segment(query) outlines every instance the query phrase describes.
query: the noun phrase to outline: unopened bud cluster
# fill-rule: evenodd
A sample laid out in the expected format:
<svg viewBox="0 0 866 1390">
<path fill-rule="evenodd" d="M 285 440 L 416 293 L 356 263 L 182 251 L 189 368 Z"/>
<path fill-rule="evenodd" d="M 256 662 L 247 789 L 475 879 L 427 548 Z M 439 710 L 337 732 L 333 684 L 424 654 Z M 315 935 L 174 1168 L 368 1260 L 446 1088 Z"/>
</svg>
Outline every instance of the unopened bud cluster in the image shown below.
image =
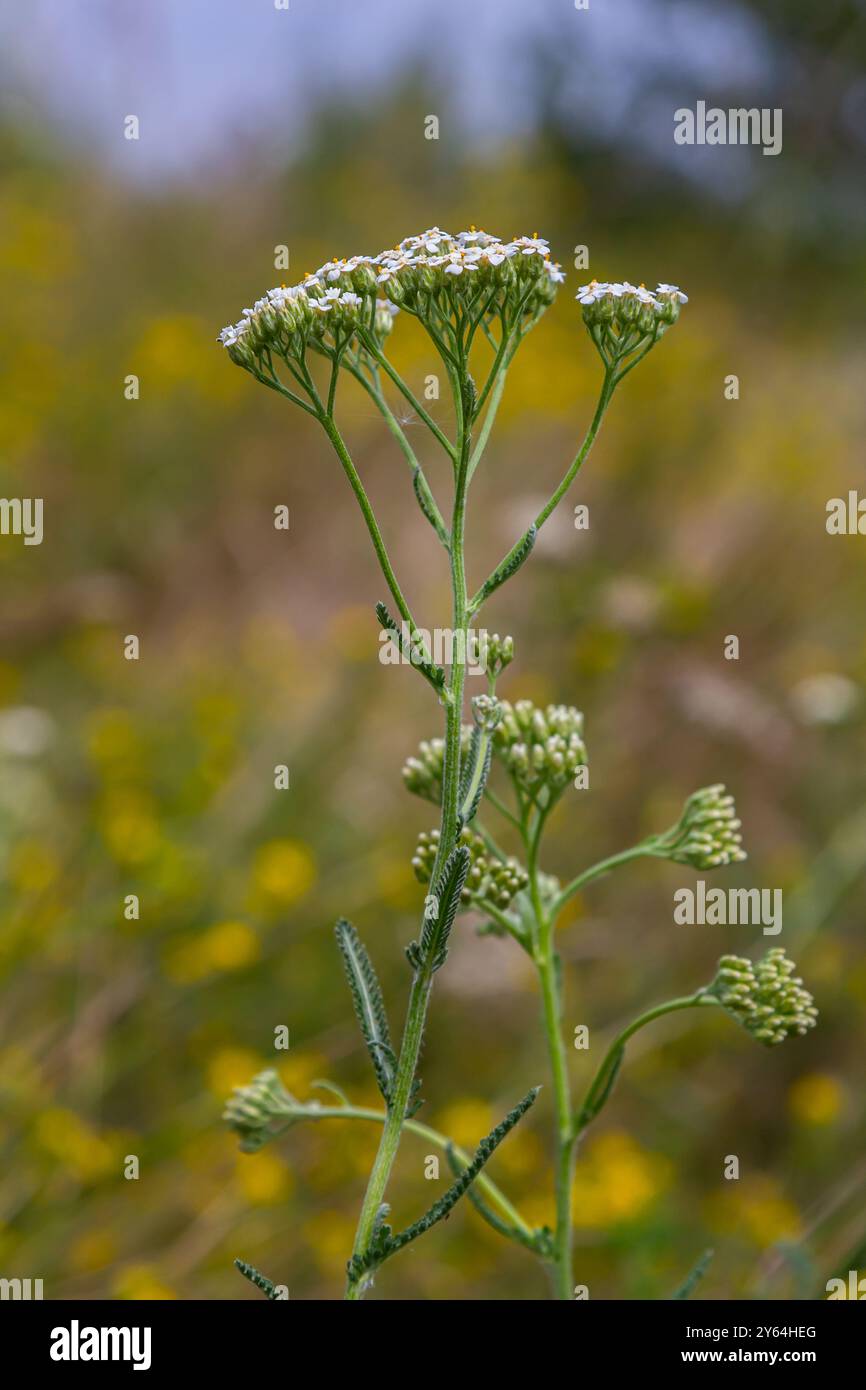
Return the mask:
<svg viewBox="0 0 866 1390">
<path fill-rule="evenodd" d="M 715 980 L 707 992 L 715 996 L 726 1010 L 734 1017 L 758 1040 L 769 1046 L 781 1043 L 790 1036 L 806 1034 L 816 1024 L 818 1013 L 812 996 L 795 973 L 796 967 L 781 948 L 773 948 L 757 963 L 730 954 L 721 958 Z"/>
<path fill-rule="evenodd" d="M 584 320 L 602 357 L 608 365 L 615 364 L 637 348 L 655 342 L 678 319 L 682 305 L 688 302 L 688 297 L 675 285 L 659 284 L 655 291 L 650 291 L 643 285 L 635 286 L 627 282 L 592 282 L 579 288 L 576 298 L 582 307 Z"/>
<path fill-rule="evenodd" d="M 444 739 L 437 737 L 420 743 L 416 755 L 409 756 L 403 766 L 402 775 L 405 787 L 410 792 L 437 805 L 441 805 L 445 744 Z M 462 755 L 468 751 L 472 732 L 470 724 L 462 727 L 461 748 Z"/>
<path fill-rule="evenodd" d="M 715 784 L 697 791 L 687 800 L 678 823 L 663 835 L 656 837 L 652 842 L 653 854 L 703 870 L 729 865 L 747 859 L 746 852 L 742 849 L 741 822 L 737 816 L 733 796 L 727 793 L 723 784 Z"/>
<path fill-rule="evenodd" d="M 291 1118 L 298 1104 L 283 1086 L 276 1071 L 269 1069 L 258 1074 L 245 1086 L 236 1088 L 227 1103 L 222 1117 L 241 1137 L 240 1148 L 246 1152 L 256 1152 L 271 1136 L 271 1125 L 274 1120 Z"/>
<path fill-rule="evenodd" d="M 495 696 L 483 694 L 473 698 L 471 704 L 474 723 L 482 730 L 488 733 L 492 733 L 498 725 L 502 717 L 502 704 Z"/>
<path fill-rule="evenodd" d="M 489 634 L 485 632 L 470 636 L 467 653 L 469 663 L 476 668 L 480 668 L 489 677 L 495 680 L 514 658 L 514 642 L 511 636 L 502 637 L 498 634 Z"/>
<path fill-rule="evenodd" d="M 583 714 L 571 706 L 551 704 L 541 709 L 528 700 L 520 700 L 513 704 L 501 702 L 501 718 L 494 734 L 494 750 L 520 789 L 534 797 L 544 787 L 551 794 L 558 794 L 573 780 L 578 769 L 586 763 L 586 749 L 583 739 Z"/>
<path fill-rule="evenodd" d="M 473 904 L 483 908 L 486 902 L 501 909 L 507 908 L 516 894 L 528 885 L 528 875 L 516 859 L 501 860 L 488 853 L 484 839 L 468 828 L 464 828 L 457 842 L 470 850 L 470 864 L 460 900 L 465 904 Z M 434 830 L 419 835 L 412 866 L 416 876 L 421 883 L 428 884 L 432 874 L 440 839 L 440 831 Z"/>
</svg>

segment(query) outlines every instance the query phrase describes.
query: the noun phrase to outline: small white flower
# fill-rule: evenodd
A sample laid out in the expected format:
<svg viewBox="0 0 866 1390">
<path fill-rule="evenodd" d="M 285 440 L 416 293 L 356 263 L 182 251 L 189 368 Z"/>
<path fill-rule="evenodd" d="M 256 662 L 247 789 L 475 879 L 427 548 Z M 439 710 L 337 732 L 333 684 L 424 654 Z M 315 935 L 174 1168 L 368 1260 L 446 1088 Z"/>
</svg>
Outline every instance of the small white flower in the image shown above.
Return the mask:
<svg viewBox="0 0 866 1390">
<path fill-rule="evenodd" d="M 669 295 L 676 299 L 680 304 L 684 304 L 688 302 L 688 296 L 675 285 L 663 284 L 659 284 L 656 289 L 656 294 L 662 294 Z"/>
</svg>

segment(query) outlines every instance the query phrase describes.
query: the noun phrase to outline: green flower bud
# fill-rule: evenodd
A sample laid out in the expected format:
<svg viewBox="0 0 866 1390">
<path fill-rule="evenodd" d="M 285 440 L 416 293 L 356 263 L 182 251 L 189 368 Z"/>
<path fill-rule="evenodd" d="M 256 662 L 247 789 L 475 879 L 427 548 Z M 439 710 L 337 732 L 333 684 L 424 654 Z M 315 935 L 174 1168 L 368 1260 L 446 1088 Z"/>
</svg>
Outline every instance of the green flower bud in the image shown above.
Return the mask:
<svg viewBox="0 0 866 1390">
<path fill-rule="evenodd" d="M 407 791 L 441 806 L 445 743 L 443 738 L 434 738 L 419 745 L 416 755 L 408 757 L 403 767 L 402 774 Z M 469 724 L 462 727 L 461 744 L 462 753 L 467 753 L 473 729 Z"/>
<path fill-rule="evenodd" d="M 657 856 L 705 870 L 745 860 L 747 856 L 743 849 L 740 832 L 741 822 L 737 817 L 734 799 L 726 790 L 723 784 L 716 784 L 693 793 L 686 802 L 680 820 L 665 833 L 652 839 L 652 852 Z"/>
<path fill-rule="evenodd" d="M 586 763 L 586 750 L 583 738 L 583 715 L 572 707 L 561 705 L 548 705 L 543 711 L 525 699 L 515 703 L 501 702 L 502 717 L 494 735 L 494 751 L 521 790 L 533 797 L 545 788 L 549 798 L 558 795 L 573 781 L 577 769 Z"/>
<path fill-rule="evenodd" d="M 482 837 L 467 827 L 461 833 L 458 842 L 470 850 L 470 864 L 460 901 L 467 907 L 474 906 L 482 911 L 487 903 L 503 910 L 507 908 L 516 894 L 528 885 L 528 874 L 516 859 L 501 860 L 489 852 Z M 419 835 L 412 866 L 417 879 L 425 885 L 430 883 L 440 839 L 440 831 L 433 830 Z"/>
<path fill-rule="evenodd" d="M 705 992 L 717 998 L 720 1004 L 758 1040 L 768 1046 L 779 1044 L 792 1035 L 805 1035 L 816 1024 L 818 1013 L 812 994 L 804 987 L 802 979 L 794 974 L 796 967 L 781 948 L 773 948 L 757 964 L 743 957 L 728 955 L 721 957 L 714 982 Z"/>
<path fill-rule="evenodd" d="M 274 1120 L 282 1120 L 281 1128 L 285 1128 L 294 1114 L 298 1103 L 286 1090 L 275 1071 L 270 1069 L 256 1075 L 248 1085 L 236 1088 L 227 1103 L 222 1117 L 241 1137 L 240 1148 L 246 1152 L 255 1152 L 272 1137 Z"/>
</svg>

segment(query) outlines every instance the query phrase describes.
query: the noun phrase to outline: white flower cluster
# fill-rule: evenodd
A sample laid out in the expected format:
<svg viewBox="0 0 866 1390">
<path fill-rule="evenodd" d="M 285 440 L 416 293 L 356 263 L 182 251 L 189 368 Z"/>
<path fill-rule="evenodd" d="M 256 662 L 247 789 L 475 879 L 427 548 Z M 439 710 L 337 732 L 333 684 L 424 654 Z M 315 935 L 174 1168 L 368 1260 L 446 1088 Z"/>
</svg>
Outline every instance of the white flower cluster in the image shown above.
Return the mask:
<svg viewBox="0 0 866 1390">
<path fill-rule="evenodd" d="M 758 1040 L 769 1046 L 781 1043 L 793 1035 L 803 1035 L 816 1025 L 818 1014 L 813 997 L 795 973 L 796 967 L 781 948 L 774 948 L 761 960 L 754 963 L 745 958 L 729 955 L 721 958 L 715 981 L 707 992 L 714 995 L 728 1012 L 734 1017 Z"/>
<path fill-rule="evenodd" d="M 582 307 L 584 320 L 604 360 L 609 363 L 617 362 L 639 347 L 657 340 L 679 317 L 681 306 L 688 302 L 688 296 L 675 285 L 659 284 L 655 291 L 650 291 L 643 285 L 635 286 L 627 282 L 592 282 L 579 288 L 576 298 Z"/>
<path fill-rule="evenodd" d="M 454 236 L 435 227 L 373 257 L 359 255 L 326 263 L 295 286 L 274 288 L 243 313 L 239 322 L 223 329 L 218 338 L 234 361 L 247 368 L 255 367 L 264 352 L 298 360 L 309 345 L 331 347 L 348 340 L 360 328 L 381 342 L 390 330 L 398 308 L 403 307 L 420 318 L 447 319 L 456 307 L 471 307 L 478 316 L 518 309 L 522 317 L 533 317 L 549 304 L 565 274 L 550 258 L 549 243 L 538 237 L 520 237 L 508 242 L 474 228 Z"/>
<path fill-rule="evenodd" d="M 715 784 L 695 792 L 686 802 L 679 822 L 667 832 L 652 841 L 653 851 L 656 855 L 700 869 L 709 869 L 745 860 L 747 856 L 742 847 L 741 822 L 737 815 L 733 796 L 727 793 L 723 784 Z"/>
</svg>

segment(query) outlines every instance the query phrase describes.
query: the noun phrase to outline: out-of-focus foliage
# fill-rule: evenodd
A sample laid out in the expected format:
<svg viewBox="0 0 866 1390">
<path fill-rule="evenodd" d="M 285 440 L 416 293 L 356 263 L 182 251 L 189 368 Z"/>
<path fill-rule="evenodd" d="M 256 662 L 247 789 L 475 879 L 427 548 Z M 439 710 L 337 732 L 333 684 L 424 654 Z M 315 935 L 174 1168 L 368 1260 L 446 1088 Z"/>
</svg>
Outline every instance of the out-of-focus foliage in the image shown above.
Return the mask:
<svg viewBox="0 0 866 1390">
<path fill-rule="evenodd" d="M 721 1018 L 670 1020 L 635 1043 L 614 1100 L 582 1149 L 575 1180 L 579 1276 L 596 1297 L 668 1297 L 707 1244 L 718 1254 L 700 1289 L 705 1297 L 815 1295 L 863 1244 L 863 867 L 866 862 L 865 541 L 825 534 L 825 501 L 863 484 L 863 245 L 836 271 L 831 245 L 807 268 L 800 246 L 743 217 L 736 234 L 708 196 L 683 203 L 642 190 L 640 220 L 623 197 L 624 151 L 608 186 L 598 163 L 556 138 L 471 158 L 422 142 L 423 96 L 396 94 L 375 111 L 329 113 L 293 167 L 220 179 L 187 191 L 136 193 L 13 126 L 3 131 L 0 473 L 3 495 L 45 497 L 44 545 L 3 538 L 0 691 L 2 926 L 0 930 L 0 1273 L 44 1278 L 46 1297 L 255 1297 L 231 1267 L 239 1253 L 304 1299 L 337 1293 L 377 1132 L 356 1122 L 300 1127 L 258 1155 L 241 1155 L 218 1119 L 229 1090 L 272 1064 L 295 1095 L 330 1075 L 359 1103 L 377 1104 L 331 931 L 343 913 L 364 933 L 396 1026 L 409 979 L 402 948 L 416 932 L 423 895 L 409 862 L 428 815 L 401 787 L 402 759 L 440 726 L 436 701 L 410 671 L 378 664 L 378 576 L 352 499 L 317 429 L 228 365 L 215 332 L 276 280 L 274 246 L 290 246 L 292 280 L 330 255 L 374 250 L 433 223 L 546 234 L 566 268 L 584 243 L 596 277 L 677 281 L 692 297 L 676 334 L 624 386 L 570 504 L 589 504 L 590 530 L 575 530 L 566 507 L 485 618 L 517 644 L 502 694 L 576 703 L 585 713 L 592 789 L 566 796 L 552 824 L 549 870 L 563 877 L 675 819 L 686 793 L 721 779 L 735 792 L 750 859 L 715 882 L 784 888 L 784 936 L 818 999 L 820 1028 L 769 1057 Z M 424 1118 L 471 1147 L 545 1070 L 532 979 L 511 943 L 474 937 L 464 921 L 437 989 L 423 1065 Z M 671 895 L 692 870 L 638 864 L 587 889 L 562 936 L 569 1020 L 600 1038 L 646 1005 L 705 982 L 719 954 L 764 949 L 754 929 L 674 926 Z M 587 274 L 573 270 L 558 302 L 519 356 L 484 469 L 476 478 L 469 538 L 472 577 L 482 578 L 563 472 L 590 412 L 599 370 L 571 294 Z M 365 398 L 346 384 L 340 413 L 420 621 L 447 623 L 441 553 L 414 504 L 408 472 Z M 503 1243 L 466 1207 L 380 1282 L 382 1295 L 499 1299 L 543 1294 L 537 1265 Z M 549 1221 L 546 1093 L 490 1166 L 533 1224 Z M 422 1142 L 406 1140 L 392 1194 L 398 1225 L 430 1205 Z M 406 324 L 394 354 L 418 390 L 436 366 L 420 336 Z M 739 1155 L 741 1180 L 723 1180 L 725 1155 Z M 140 660 L 123 660 L 123 637 L 140 636 Z M 274 1028 L 289 1026 L 290 1052 L 274 1053 Z M 273 529 L 276 505 L 291 507 L 289 533 Z M 739 636 L 740 661 L 723 660 L 725 635 Z M 274 790 L 275 765 L 289 766 L 290 791 Z M 575 1082 L 588 1080 L 586 1053 L 573 1052 Z M 139 376 L 140 400 L 124 399 L 127 375 Z M 129 1154 L 141 1160 L 138 1180 L 123 1176 Z M 739 376 L 739 400 L 723 395 L 730 373 Z"/>
</svg>

